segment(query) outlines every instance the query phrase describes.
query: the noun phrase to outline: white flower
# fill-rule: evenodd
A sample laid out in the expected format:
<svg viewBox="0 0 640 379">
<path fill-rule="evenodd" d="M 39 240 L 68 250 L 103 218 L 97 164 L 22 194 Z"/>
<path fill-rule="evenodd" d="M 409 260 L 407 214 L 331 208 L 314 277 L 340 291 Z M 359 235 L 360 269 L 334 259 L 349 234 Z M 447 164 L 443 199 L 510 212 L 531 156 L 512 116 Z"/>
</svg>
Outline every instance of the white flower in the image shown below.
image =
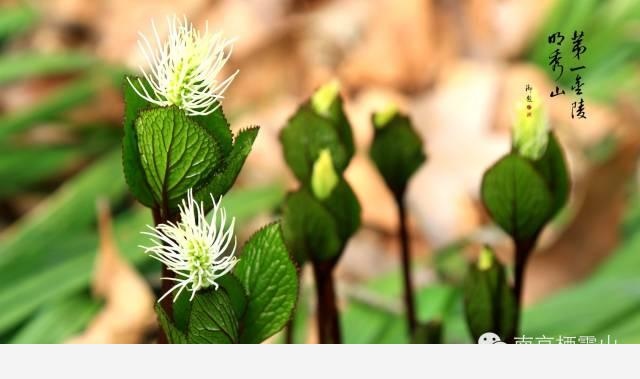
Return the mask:
<svg viewBox="0 0 640 379">
<path fill-rule="evenodd" d="M 221 33 L 209 34 L 208 23 L 202 35 L 184 16 L 182 21 L 175 16 L 168 19 L 169 31 L 168 40 L 162 44 L 154 23 L 152 22 L 155 46 L 141 33 L 138 45 L 149 66 L 149 71 L 139 67 L 150 87 L 150 91 L 139 78 L 137 84 L 128 79 L 129 83 L 137 94 L 149 102 L 162 107 L 174 105 L 184 110 L 187 115 L 207 115 L 214 112 L 220 104 L 223 94 L 238 72 L 221 81 L 217 78 L 223 66 L 230 57 L 235 39 L 225 39 Z"/>
<path fill-rule="evenodd" d="M 154 245 L 150 247 L 141 246 L 147 254 L 161 262 L 176 274 L 176 278 L 161 278 L 165 280 L 170 280 L 178 283 L 173 287 L 158 300 L 159 301 L 178 288 L 176 299 L 185 288 L 192 292 L 190 301 L 198 290 L 213 286 L 218 289 L 218 284 L 215 280 L 226 274 L 235 266 L 237 259 L 234 255 L 237 244 L 237 240 L 233 232 L 235 222 L 235 218 L 226 227 L 226 210 L 220 206 L 222 198 L 217 202 L 211 197 L 214 206 L 212 211 L 211 221 L 207 220 L 202 203 L 198 203 L 193 197 L 192 190 L 188 190 L 187 198 L 179 208 L 181 220 L 177 223 L 158 224 L 155 228 L 149 226 L 152 232 L 142 232 L 152 237 Z M 233 239 L 234 244 L 230 251 L 227 251 Z"/>
</svg>

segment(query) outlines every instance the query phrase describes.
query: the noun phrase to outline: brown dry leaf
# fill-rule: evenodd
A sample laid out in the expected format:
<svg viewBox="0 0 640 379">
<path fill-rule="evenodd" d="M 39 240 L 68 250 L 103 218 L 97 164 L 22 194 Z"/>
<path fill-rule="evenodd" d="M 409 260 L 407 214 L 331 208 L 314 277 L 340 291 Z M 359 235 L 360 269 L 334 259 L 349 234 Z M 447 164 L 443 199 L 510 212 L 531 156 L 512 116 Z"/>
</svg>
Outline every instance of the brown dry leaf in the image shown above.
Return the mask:
<svg viewBox="0 0 640 379">
<path fill-rule="evenodd" d="M 291 26 L 286 18 L 289 0 L 225 0 L 203 7 L 202 11 L 192 15 L 201 27 L 207 20 L 211 29 L 222 30 L 226 35 L 238 37 L 234 52 L 234 58 L 243 59 L 270 44 L 275 37 L 276 39 Z"/>
<path fill-rule="evenodd" d="M 397 213 L 395 203 L 391 194 L 385 185 L 382 178 L 369 158 L 363 154 L 358 154 L 352 160 L 345 174 L 345 177 L 351 185 L 362 207 L 362 224 L 383 230 L 395 234 L 397 222 Z"/>
<path fill-rule="evenodd" d="M 401 2 L 392 0 L 371 1 L 373 8 L 367 24 L 364 41 L 354 49 L 341 66 L 339 72 L 349 86 L 358 87 L 365 85 L 381 85 L 408 90 L 421 89 L 433 80 L 438 65 L 438 61 L 435 18 L 433 2 L 421 0 L 406 0 Z"/>
<path fill-rule="evenodd" d="M 431 92 L 415 99 L 410 109 L 410 115 L 424 142 L 428 160 L 409 183 L 407 200 L 428 241 L 435 247 L 441 246 L 465 236 L 474 231 L 480 224 L 480 216 L 475 200 L 478 196 L 482 174 L 496 159 L 509 150 L 509 138 L 507 133 L 499 134 L 492 132 L 492 128 L 501 72 L 495 65 L 462 61 L 448 69 L 448 73 Z"/>
<path fill-rule="evenodd" d="M 154 307 L 155 297 L 145 280 L 121 257 L 113 239 L 110 213 L 106 202 L 101 201 L 98 206 L 100 243 L 92 287 L 94 295 L 105 300 L 105 304 L 102 310 L 92 321 L 83 333 L 70 339 L 66 343 L 139 343 L 144 341 L 144 337 L 157 328 Z"/>
<path fill-rule="evenodd" d="M 490 17 L 493 22 L 492 28 L 494 32 L 492 38 L 487 42 L 495 44 L 501 57 L 519 57 L 530 44 L 533 38 L 537 37 L 538 31 L 551 9 L 555 4 L 557 0 L 504 0 L 502 1 L 492 1 L 494 6 L 489 10 L 494 12 L 494 16 Z"/>
<path fill-rule="evenodd" d="M 460 34 L 459 38 L 464 41 L 463 45 L 468 55 L 484 59 L 519 57 L 529 44 L 532 38 L 537 35 L 537 31 L 555 0 L 469 0 L 462 2 L 449 2 L 449 5 L 459 17 L 458 24 L 462 26 L 456 31 Z"/>
</svg>

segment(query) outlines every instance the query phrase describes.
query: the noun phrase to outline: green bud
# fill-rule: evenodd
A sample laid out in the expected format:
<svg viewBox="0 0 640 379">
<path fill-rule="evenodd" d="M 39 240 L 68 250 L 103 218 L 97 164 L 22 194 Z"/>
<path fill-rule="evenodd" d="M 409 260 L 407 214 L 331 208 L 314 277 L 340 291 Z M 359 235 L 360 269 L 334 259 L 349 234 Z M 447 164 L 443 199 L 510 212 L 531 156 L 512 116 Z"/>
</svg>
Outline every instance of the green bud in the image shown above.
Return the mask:
<svg viewBox="0 0 640 379">
<path fill-rule="evenodd" d="M 497 258 L 489 246 L 484 246 L 476 264 L 470 266 L 462 288 L 463 292 L 464 312 L 469 330 L 474 340 L 478 340 L 484 333 L 491 332 L 500 336 L 503 341 L 512 339 L 515 335 L 517 328 L 518 309 L 514 293 L 509 283 L 506 269 Z"/>
<path fill-rule="evenodd" d="M 391 120 L 398 112 L 398 109 L 396 105 L 392 103 L 388 103 L 384 109 L 374 114 L 373 121 L 375 127 L 381 128 L 387 125 Z"/>
<path fill-rule="evenodd" d="M 331 105 L 338 95 L 340 88 L 340 83 L 336 80 L 332 80 L 319 88 L 313 95 L 311 99 L 311 103 L 314 111 L 319 114 L 324 116 L 328 116 Z"/>
<path fill-rule="evenodd" d="M 543 156 L 546 150 L 548 143 L 549 125 L 547 115 L 542 103 L 537 93 L 534 91 L 531 96 L 532 100 L 531 102 L 524 101 L 518 104 L 516 108 L 516 113 L 513 131 L 513 144 L 519 154 L 526 158 L 537 160 Z"/>
<path fill-rule="evenodd" d="M 322 149 L 318 158 L 314 163 L 312 171 L 311 184 L 312 190 L 314 194 L 318 199 L 323 200 L 329 196 L 338 183 L 339 179 L 334 168 L 330 151 L 327 149 Z"/>
<path fill-rule="evenodd" d="M 477 262 L 477 266 L 478 270 L 482 271 L 486 271 L 490 269 L 493 265 L 494 257 L 492 252 L 487 246 L 483 247 L 478 258 Z"/>
</svg>

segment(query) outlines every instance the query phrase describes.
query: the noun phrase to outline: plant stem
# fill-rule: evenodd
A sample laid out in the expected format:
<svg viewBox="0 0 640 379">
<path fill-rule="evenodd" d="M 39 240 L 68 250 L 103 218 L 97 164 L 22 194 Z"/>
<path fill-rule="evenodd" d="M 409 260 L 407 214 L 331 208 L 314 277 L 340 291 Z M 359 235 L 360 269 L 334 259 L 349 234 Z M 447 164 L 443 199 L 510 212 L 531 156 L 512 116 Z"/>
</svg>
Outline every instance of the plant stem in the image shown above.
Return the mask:
<svg viewBox="0 0 640 379">
<path fill-rule="evenodd" d="M 173 304 L 171 296 L 166 296 L 161 302 L 161 306 L 169 318 L 173 321 Z M 166 222 L 166 218 L 162 214 L 159 209 L 153 207 L 152 212 L 155 226 Z M 163 330 L 161 326 L 159 329 L 158 344 L 168 344 L 168 339 Z M 165 293 L 171 289 L 171 282 L 167 280 L 161 280 L 161 293 Z M 168 277 L 172 277 L 172 272 L 165 266 L 167 265 L 162 264 L 162 273 L 161 277 L 165 278 Z"/>
<path fill-rule="evenodd" d="M 515 245 L 515 259 L 514 282 L 514 286 L 513 290 L 516 301 L 516 321 L 515 334 L 520 336 L 520 320 L 522 311 L 523 286 L 525 269 L 530 255 L 537 241 L 537 235 L 532 238 L 518 241 L 514 241 Z M 515 337 L 510 342 L 515 342 Z"/>
<path fill-rule="evenodd" d="M 324 343 L 340 344 L 342 341 L 336 298 L 332 272 L 335 265 L 335 262 L 314 262 L 312 263 L 316 283 L 317 299 L 317 323 L 320 343 Z"/>
<path fill-rule="evenodd" d="M 401 244 L 401 257 L 403 278 L 404 290 L 404 298 L 407 321 L 410 339 L 414 336 L 417 327 L 417 323 L 414 292 L 413 282 L 411 272 L 410 249 L 407 222 L 406 208 L 403 196 L 396 196 L 396 202 L 398 211 L 399 223 L 399 236 Z"/>
<path fill-rule="evenodd" d="M 285 344 L 293 344 L 294 342 L 294 320 L 295 314 L 289 321 L 286 326 L 285 331 Z"/>
</svg>

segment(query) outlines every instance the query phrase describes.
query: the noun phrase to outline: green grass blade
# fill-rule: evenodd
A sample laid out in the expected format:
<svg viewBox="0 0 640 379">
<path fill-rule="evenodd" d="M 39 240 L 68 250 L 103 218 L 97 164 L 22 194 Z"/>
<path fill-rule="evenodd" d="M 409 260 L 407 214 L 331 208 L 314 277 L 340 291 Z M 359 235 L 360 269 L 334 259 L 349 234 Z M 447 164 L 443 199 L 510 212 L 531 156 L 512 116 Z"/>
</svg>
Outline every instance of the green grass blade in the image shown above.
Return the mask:
<svg viewBox="0 0 640 379">
<path fill-rule="evenodd" d="M 96 199 L 101 197 L 112 201 L 123 197 L 126 191 L 121 165 L 121 153 L 119 149 L 110 153 L 92 166 L 66 183 L 58 190 L 0 236 L 0 278 L 3 267 L 16 256 L 31 257 L 45 254 L 52 242 L 74 235 L 80 228 L 84 228 L 95 223 L 96 217 Z"/>
<path fill-rule="evenodd" d="M 67 53 L 45 54 L 34 52 L 22 52 L 15 54 L 0 56 L 0 85 L 6 84 L 15 81 L 34 78 L 40 76 L 66 74 L 84 70 L 92 66 L 97 60 L 87 55 L 76 53 Z"/>
<path fill-rule="evenodd" d="M 93 99 L 98 90 L 98 83 L 95 77 L 89 77 L 80 79 L 59 89 L 56 90 L 39 103 L 16 112 L 0 118 L 0 140 L 11 134 L 22 131 L 34 126 L 39 122 L 50 120 L 60 115 L 64 112 L 68 111 Z"/>
<path fill-rule="evenodd" d="M 15 7 L 9 8 L 4 6 L 0 8 L 0 43 L 6 39 L 26 30 L 34 24 L 37 19 L 37 15 L 33 9 L 27 6 Z"/>
<path fill-rule="evenodd" d="M 29 344 L 36 343 L 47 344 L 64 342 L 68 338 L 84 329 L 88 323 L 100 308 L 99 302 L 90 298 L 88 294 L 80 293 L 53 303 L 37 312 L 33 319 L 14 336 L 10 343 L 19 344 Z"/>
</svg>

